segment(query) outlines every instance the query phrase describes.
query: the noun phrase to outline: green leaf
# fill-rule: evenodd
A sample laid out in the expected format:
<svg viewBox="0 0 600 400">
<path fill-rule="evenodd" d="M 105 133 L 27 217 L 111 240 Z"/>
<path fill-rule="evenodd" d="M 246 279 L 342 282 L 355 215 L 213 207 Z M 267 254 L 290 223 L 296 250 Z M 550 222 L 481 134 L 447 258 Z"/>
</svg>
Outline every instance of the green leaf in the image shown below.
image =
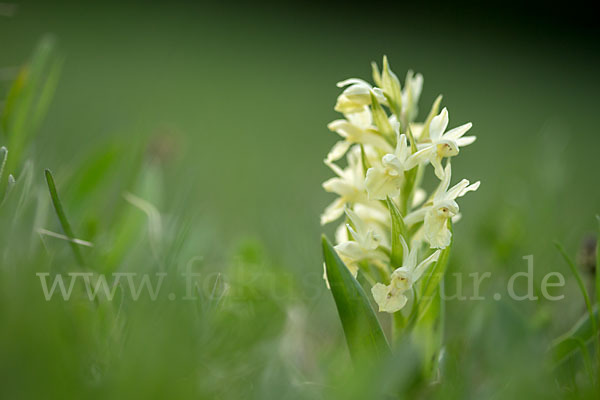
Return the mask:
<svg viewBox="0 0 600 400">
<path fill-rule="evenodd" d="M 368 169 L 372 167 L 371 166 L 366 155 L 363 144 L 360 144 L 361 156 L 361 160 L 363 168 L 363 171 L 365 175 L 366 176 Z"/>
<path fill-rule="evenodd" d="M 363 289 L 347 268 L 325 236 L 322 236 L 322 244 L 326 270 L 326 274 L 342 325 L 350 353 L 353 359 L 357 361 L 364 355 L 368 355 L 382 358 L 389 354 L 390 350 L 387 341 L 375 314 Z"/>
<path fill-rule="evenodd" d="M 444 304 L 439 290 L 435 290 L 429 306 L 419 318 L 411 333 L 414 342 L 422 352 L 423 366 L 423 371 L 425 375 L 430 377 L 434 371 L 434 367 L 437 363 L 439 351 L 441 350 L 443 342 L 443 308 Z"/>
<path fill-rule="evenodd" d="M 381 106 L 373 92 L 369 95 L 371 96 L 372 108 L 373 120 L 380 133 L 387 139 L 391 139 L 395 140 L 394 132 L 386 114 L 382 106 Z"/>
<path fill-rule="evenodd" d="M 0 205 L 9 209 L 10 209 L 13 217 L 13 223 L 17 222 L 24 204 L 29 197 L 29 193 L 33 180 L 33 164 L 29 159 L 25 164 L 17 180 L 12 174 L 9 174 L 6 181 L 6 189 Z"/>
<path fill-rule="evenodd" d="M 582 278 L 575 264 L 572 260 L 568 255 L 560 243 L 556 242 L 555 241 L 555 245 L 565 260 L 572 272 L 576 279 L 578 285 L 583 297 L 588 313 L 592 335 L 595 339 L 596 356 L 600 359 L 600 337 L 598 336 L 597 323 L 597 317 L 594 312 L 594 309 L 591 302 L 584 283 Z M 600 373 L 600 369 L 598 372 Z"/>
<path fill-rule="evenodd" d="M 401 214 L 393 200 L 389 196 L 386 199 L 388 210 L 389 208 L 392 223 L 391 236 L 391 262 L 393 269 L 401 267 L 403 258 L 403 248 L 401 244 L 400 237 L 401 236 L 406 238 L 406 228 Z"/>
<path fill-rule="evenodd" d="M 596 330 L 596 318 L 593 317 L 593 307 L 586 289 L 582 278 L 577 268 L 560 243 L 554 242 L 556 247 L 563 257 L 570 269 L 574 276 L 576 280 L 581 293 L 582 293 L 587 310 L 592 320 L 592 327 L 595 332 Z"/>
<path fill-rule="evenodd" d="M 50 170 L 46 168 L 45 175 L 53 205 L 62 228 L 64 233 L 69 239 L 69 243 L 76 259 L 79 265 L 84 265 L 83 259 L 78 246 L 74 241 L 75 237 L 67 218 L 58 195 L 53 176 Z"/>
<path fill-rule="evenodd" d="M 381 87 L 382 85 L 381 75 L 376 62 L 371 62 L 373 80 L 376 86 Z"/>
<path fill-rule="evenodd" d="M 1 116 L 1 121 L 7 141 L 7 146 L 11 152 L 11 157 L 8 161 L 6 168 L 8 172 L 14 174 L 21 161 L 30 141 L 37 130 L 45 115 L 57 84 L 62 62 L 55 55 L 55 42 L 53 38 L 48 36 L 40 42 L 27 65 L 22 67 L 8 94 L 5 106 Z"/>
<path fill-rule="evenodd" d="M 596 263 L 595 284 L 596 298 L 597 304 L 600 308 L 600 272 L 599 274 L 600 268 L 600 216 L 596 216 L 598 223 L 598 229 L 596 247 Z"/>
<path fill-rule="evenodd" d="M 557 366 L 573 355 L 576 351 L 581 349 L 581 343 L 588 344 L 594 337 L 593 320 L 598 318 L 598 307 L 593 308 L 593 319 L 590 318 L 590 314 L 588 313 L 581 317 L 577 322 L 570 330 L 554 340 L 551 347 L 553 361 Z"/>
<path fill-rule="evenodd" d="M 392 72 L 388 62 L 387 56 L 383 56 L 383 69 L 381 79 L 382 87 L 390 105 L 390 108 L 400 121 L 401 116 L 402 98 L 401 86 L 399 80 L 396 75 Z"/>
</svg>

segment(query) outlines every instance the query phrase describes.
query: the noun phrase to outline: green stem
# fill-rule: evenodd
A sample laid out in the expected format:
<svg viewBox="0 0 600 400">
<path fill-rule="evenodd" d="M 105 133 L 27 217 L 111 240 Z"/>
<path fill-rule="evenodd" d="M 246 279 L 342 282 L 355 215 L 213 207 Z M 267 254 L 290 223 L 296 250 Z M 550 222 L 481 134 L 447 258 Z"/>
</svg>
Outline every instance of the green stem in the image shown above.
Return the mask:
<svg viewBox="0 0 600 400">
<path fill-rule="evenodd" d="M 75 237 L 67 218 L 58 195 L 54 179 L 50 169 L 45 169 L 45 176 L 49 190 L 53 205 L 64 233 L 68 237 L 70 246 L 79 265 L 83 267 L 84 262 L 78 246 L 74 241 Z"/>
<path fill-rule="evenodd" d="M 598 335 L 596 318 L 593 311 L 593 307 L 581 276 L 574 263 L 568 255 L 560 243 L 555 242 L 556 247 L 564 259 L 574 275 L 585 302 L 586 307 L 589 314 L 592 331 L 595 338 L 595 352 L 596 357 L 600 362 L 600 336 Z M 600 365 L 598 365 L 598 374 L 596 384 L 600 384 Z"/>
</svg>

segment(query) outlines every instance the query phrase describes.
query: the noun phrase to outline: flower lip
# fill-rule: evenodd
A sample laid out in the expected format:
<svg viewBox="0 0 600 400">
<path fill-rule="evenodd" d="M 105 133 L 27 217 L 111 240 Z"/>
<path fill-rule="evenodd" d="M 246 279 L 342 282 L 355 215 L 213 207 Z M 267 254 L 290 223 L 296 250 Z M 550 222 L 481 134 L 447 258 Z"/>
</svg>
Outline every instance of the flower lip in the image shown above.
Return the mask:
<svg viewBox="0 0 600 400">
<path fill-rule="evenodd" d="M 459 210 L 459 207 L 457 203 L 453 200 L 444 200 L 439 202 L 434 205 L 436 211 L 441 214 L 448 216 L 452 216 L 458 214 Z"/>
<path fill-rule="evenodd" d="M 441 139 L 437 144 L 437 150 L 438 154 L 442 157 L 451 157 L 459 154 L 459 147 L 455 141 L 451 140 L 447 140 Z"/>
</svg>

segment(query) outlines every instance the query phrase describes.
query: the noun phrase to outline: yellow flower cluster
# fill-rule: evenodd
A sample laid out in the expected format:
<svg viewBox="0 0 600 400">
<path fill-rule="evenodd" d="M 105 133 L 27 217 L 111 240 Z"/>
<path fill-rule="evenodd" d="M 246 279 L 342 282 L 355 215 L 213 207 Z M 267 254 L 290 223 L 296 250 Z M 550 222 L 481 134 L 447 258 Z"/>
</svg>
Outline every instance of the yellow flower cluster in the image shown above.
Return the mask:
<svg viewBox="0 0 600 400">
<path fill-rule="evenodd" d="M 341 137 L 324 160 L 337 176 L 323 183 L 323 189 L 338 196 L 325 210 L 321 217 L 321 224 L 327 224 L 346 216 L 336 232 L 336 250 L 348 268 L 355 276 L 360 268 L 373 284 L 372 294 L 381 312 L 396 312 L 406 305 L 407 298 L 405 294 L 422 275 L 430 264 L 437 260 L 441 250 L 450 245 L 452 233 L 449 228 L 449 221 L 456 221 L 460 216 L 456 199 L 471 191 L 477 190 L 479 182 L 471 184 L 465 178 L 450 188 L 451 174 L 450 158 L 459 154 L 459 149 L 476 141 L 474 136 L 463 136 L 472 127 L 470 122 L 447 131 L 449 117 L 446 107 L 439 111 L 441 96 L 436 99 L 428 115 L 422 123 L 415 122 L 423 83 L 422 75 L 408 71 L 403 87 L 384 56 L 382 71 L 373 63 L 374 86 L 361 79 L 348 79 L 337 84 L 343 91 L 337 99 L 335 110 L 343 114 L 344 118 L 331 122 L 327 127 Z M 428 164 L 432 166 L 435 175 L 440 181 L 436 190 L 428 195 L 420 186 Z M 405 230 L 399 238 L 392 238 L 392 210 L 397 210 Z M 402 262 L 392 262 L 391 249 L 393 240 L 402 244 Z M 341 167 L 338 162 L 345 157 L 346 161 Z M 383 276 L 385 283 L 377 282 Z"/>
</svg>

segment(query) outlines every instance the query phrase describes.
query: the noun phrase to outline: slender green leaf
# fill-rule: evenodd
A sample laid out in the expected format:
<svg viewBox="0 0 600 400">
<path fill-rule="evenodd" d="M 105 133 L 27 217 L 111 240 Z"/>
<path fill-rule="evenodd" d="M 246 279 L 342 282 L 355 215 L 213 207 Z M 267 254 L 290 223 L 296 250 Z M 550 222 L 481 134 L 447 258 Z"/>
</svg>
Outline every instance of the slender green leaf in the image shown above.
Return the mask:
<svg viewBox="0 0 600 400">
<path fill-rule="evenodd" d="M 431 376 L 433 371 L 433 367 L 436 363 L 438 358 L 438 354 L 442 346 L 443 338 L 443 316 L 443 299 L 441 298 L 440 291 L 436 290 L 433 294 L 429 305 L 419 317 L 411 333 L 413 340 L 419 347 L 423 355 L 423 369 L 426 376 Z"/>
<path fill-rule="evenodd" d="M 366 174 L 369 168 L 371 168 L 371 166 L 366 155 L 366 153 L 362 144 L 360 144 L 361 154 L 361 160 L 363 168 L 363 171 L 366 177 Z"/>
<path fill-rule="evenodd" d="M 325 236 L 322 236 L 322 244 L 327 278 L 333 295 L 351 356 L 356 361 L 366 354 L 374 355 L 379 358 L 386 356 L 390 350 L 387 341 L 375 314 L 363 289 L 347 268 Z"/>
<path fill-rule="evenodd" d="M 595 281 L 596 301 L 598 306 L 600 307 L 600 216 L 596 216 L 598 223 L 598 229 L 596 246 L 596 250 Z"/>
<path fill-rule="evenodd" d="M 1 117 L 3 127 L 8 141 L 7 145 L 11 152 L 11 157 L 7 163 L 7 170 L 14 174 L 21 161 L 31 139 L 38 128 L 46 113 L 58 81 L 58 77 L 62 63 L 55 57 L 55 40 L 48 35 L 40 42 L 27 65 L 22 68 L 10 90 Z"/>
<path fill-rule="evenodd" d="M 555 246 L 561 254 L 564 259 L 571 270 L 577 282 L 579 288 L 581 292 L 589 315 L 590 315 L 592 324 L 592 329 L 596 332 L 596 319 L 593 315 L 593 307 L 586 289 L 582 278 L 577 268 L 574 263 L 568 255 L 561 244 L 555 241 Z"/>
<path fill-rule="evenodd" d="M 391 139 L 395 140 L 395 135 L 386 113 L 385 112 L 382 106 L 381 106 L 373 92 L 371 92 L 372 112 L 373 116 L 373 120 L 380 133 L 387 139 Z"/>
<path fill-rule="evenodd" d="M 590 319 L 590 314 L 588 313 L 581 317 L 577 322 L 570 330 L 554 340 L 551 347 L 553 361 L 558 365 L 567 359 L 580 349 L 580 343 L 588 343 L 594 339 L 593 320 L 598 318 L 598 307 L 594 307 L 593 312 L 594 318 Z"/>
<path fill-rule="evenodd" d="M 45 175 L 53 205 L 62 228 L 65 235 L 70 239 L 69 242 L 75 257 L 80 266 L 84 264 L 83 259 L 78 246 L 74 241 L 75 237 L 71 228 L 58 195 L 54 179 L 50 169 L 45 169 Z"/>
<path fill-rule="evenodd" d="M 382 85 L 381 75 L 378 67 L 376 62 L 371 62 L 372 72 L 372 77 L 374 82 L 376 86 L 381 87 Z"/>
<path fill-rule="evenodd" d="M 396 75 L 392 72 L 386 55 L 383 58 L 383 68 L 381 78 L 382 87 L 389 104 L 392 111 L 397 117 L 399 122 L 401 117 L 402 97 L 401 86 L 399 80 Z"/>
<path fill-rule="evenodd" d="M 406 238 L 406 228 L 401 214 L 393 200 L 387 196 L 386 200 L 388 209 L 389 209 L 392 223 L 391 236 L 391 262 L 393 269 L 401 267 L 403 258 L 403 248 L 400 240 L 400 236 Z"/>
<path fill-rule="evenodd" d="M 580 290 L 584 299 L 586 306 L 591 325 L 592 336 L 595 338 L 595 352 L 596 358 L 600 360 L 600 337 L 598 336 L 597 323 L 597 317 L 594 313 L 594 309 L 586 289 L 582 278 L 575 264 L 568 255 L 560 243 L 556 242 L 555 241 L 555 245 L 565 260 L 572 272 L 575 277 Z M 600 370 L 598 370 L 599 375 L 600 374 Z"/>
</svg>

